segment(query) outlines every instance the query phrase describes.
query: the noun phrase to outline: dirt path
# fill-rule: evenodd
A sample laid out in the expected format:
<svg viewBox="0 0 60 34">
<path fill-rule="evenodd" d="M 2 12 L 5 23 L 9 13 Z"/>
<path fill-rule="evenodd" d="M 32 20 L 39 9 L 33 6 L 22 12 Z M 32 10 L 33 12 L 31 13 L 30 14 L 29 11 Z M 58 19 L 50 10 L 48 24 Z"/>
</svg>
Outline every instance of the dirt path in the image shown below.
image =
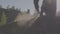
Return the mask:
<svg viewBox="0 0 60 34">
<path fill-rule="evenodd" d="M 38 14 L 30 15 L 32 14 L 18 14 L 18 16 L 17 16 L 15 21 L 16 21 L 19 26 L 23 26 L 29 24 L 30 27 L 31 25 L 39 16 Z"/>
</svg>

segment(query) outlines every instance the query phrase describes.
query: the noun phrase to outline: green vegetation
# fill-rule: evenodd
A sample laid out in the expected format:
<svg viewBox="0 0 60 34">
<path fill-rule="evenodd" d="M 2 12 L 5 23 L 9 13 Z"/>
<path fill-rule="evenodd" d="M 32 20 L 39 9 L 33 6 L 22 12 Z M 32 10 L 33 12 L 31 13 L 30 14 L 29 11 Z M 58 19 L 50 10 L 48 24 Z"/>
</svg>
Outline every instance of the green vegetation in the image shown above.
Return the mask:
<svg viewBox="0 0 60 34">
<path fill-rule="evenodd" d="M 0 5 L 0 8 L 2 8 L 2 5 Z"/>
<path fill-rule="evenodd" d="M 2 26 L 6 24 L 7 18 L 4 12 L 3 12 L 0 24 L 0 26 Z"/>
</svg>

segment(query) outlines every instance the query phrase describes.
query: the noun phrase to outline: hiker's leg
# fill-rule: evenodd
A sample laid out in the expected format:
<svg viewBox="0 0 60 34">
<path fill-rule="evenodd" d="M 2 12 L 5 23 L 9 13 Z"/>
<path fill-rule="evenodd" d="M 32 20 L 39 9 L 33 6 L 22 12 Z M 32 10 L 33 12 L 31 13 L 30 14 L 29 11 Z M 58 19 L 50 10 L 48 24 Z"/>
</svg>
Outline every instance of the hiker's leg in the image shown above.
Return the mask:
<svg viewBox="0 0 60 34">
<path fill-rule="evenodd" d="M 39 14 L 39 3 L 38 5 L 39 1 L 40 0 L 34 0 L 34 4 L 35 8 L 38 12 Z"/>
</svg>

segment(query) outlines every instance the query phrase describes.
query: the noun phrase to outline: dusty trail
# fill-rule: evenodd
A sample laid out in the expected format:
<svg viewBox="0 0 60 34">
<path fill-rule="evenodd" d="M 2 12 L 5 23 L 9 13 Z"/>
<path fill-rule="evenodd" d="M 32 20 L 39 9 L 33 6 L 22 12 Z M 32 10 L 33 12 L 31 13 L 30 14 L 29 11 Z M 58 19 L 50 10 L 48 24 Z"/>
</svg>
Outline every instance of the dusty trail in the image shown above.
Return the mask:
<svg viewBox="0 0 60 34">
<path fill-rule="evenodd" d="M 19 26 L 26 26 L 24 25 L 28 26 L 29 25 L 30 27 L 39 16 L 38 14 L 30 15 L 32 14 L 18 14 L 17 18 L 16 16 L 16 21 Z"/>
</svg>

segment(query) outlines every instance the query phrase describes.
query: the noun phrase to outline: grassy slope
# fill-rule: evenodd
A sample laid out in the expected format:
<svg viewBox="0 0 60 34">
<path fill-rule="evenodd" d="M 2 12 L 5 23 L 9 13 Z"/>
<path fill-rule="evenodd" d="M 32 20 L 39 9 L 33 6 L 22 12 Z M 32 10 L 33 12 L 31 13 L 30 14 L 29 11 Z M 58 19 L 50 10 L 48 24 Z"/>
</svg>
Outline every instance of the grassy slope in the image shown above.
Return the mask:
<svg viewBox="0 0 60 34">
<path fill-rule="evenodd" d="M 2 18 L 0 24 L 0 26 L 2 26 L 6 24 L 7 18 L 4 12 L 3 11 Z"/>
</svg>

